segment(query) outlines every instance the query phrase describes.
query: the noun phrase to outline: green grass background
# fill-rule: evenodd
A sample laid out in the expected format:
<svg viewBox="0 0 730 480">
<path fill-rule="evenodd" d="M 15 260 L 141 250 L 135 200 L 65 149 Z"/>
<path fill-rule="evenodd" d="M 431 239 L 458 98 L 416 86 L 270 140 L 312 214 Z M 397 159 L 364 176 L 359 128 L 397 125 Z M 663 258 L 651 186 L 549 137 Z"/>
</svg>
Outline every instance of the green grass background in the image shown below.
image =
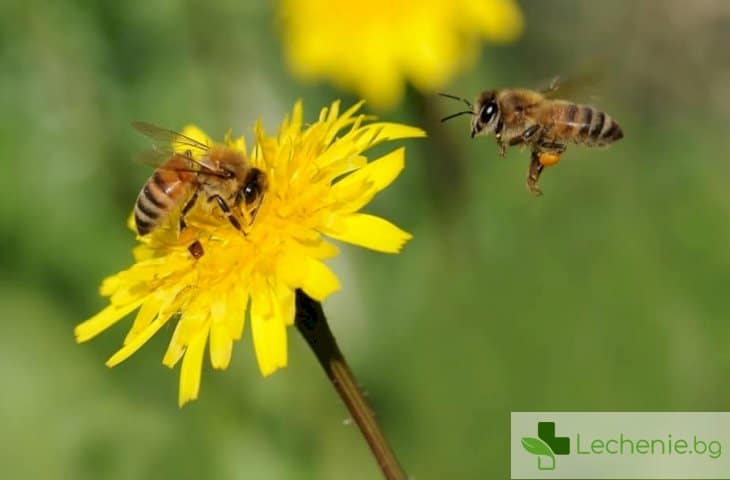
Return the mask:
<svg viewBox="0 0 730 480">
<path fill-rule="evenodd" d="M 325 303 L 334 331 L 403 464 L 414 479 L 503 478 L 509 476 L 509 412 L 527 410 L 727 410 L 730 406 L 730 367 L 727 289 L 730 282 L 728 168 L 730 104 L 726 2 L 560 2 L 523 1 L 527 30 L 521 41 L 506 47 L 485 46 L 476 68 L 457 77 L 447 90 L 470 97 L 488 86 L 535 86 L 554 75 L 599 69 L 603 81 L 590 94 L 621 123 L 627 138 L 605 151 L 571 147 L 558 167 L 547 170 L 541 183 L 546 195 L 536 200 L 523 188 L 528 154 L 515 150 L 500 159 L 492 139 L 470 140 L 465 118 L 440 126 L 427 119 L 451 112 L 456 104 L 410 91 L 399 108 L 382 117 L 429 127 L 430 140 L 408 142 L 407 169 L 367 210 L 390 219 L 416 235 L 400 256 L 386 256 L 348 247 L 331 263 L 344 288 Z M 297 97 L 304 99 L 306 118 L 314 120 L 320 107 L 339 97 L 348 105 L 357 98 L 321 83 L 303 85 L 286 72 L 272 5 L 265 2 L 200 2 L 0 1 L 0 406 L 0 462 L 4 478 L 125 479 L 196 478 L 250 479 L 378 479 L 378 470 L 358 432 L 296 330 L 290 330 L 290 367 L 265 380 L 259 376 L 248 330 L 225 373 L 205 367 L 200 399 L 181 410 L 176 406 L 178 375 L 160 364 L 171 329 L 164 329 L 137 354 L 112 371 L 102 365 L 122 341 L 129 319 L 86 345 L 75 345 L 72 327 L 105 305 L 96 292 L 101 278 L 129 265 L 134 238 L 124 225 L 137 193 L 150 171 L 130 159 L 147 144 L 128 124 L 140 119 L 175 128 L 193 121 L 218 138 L 229 128 L 247 134 L 258 117 L 273 131 Z"/>
</svg>

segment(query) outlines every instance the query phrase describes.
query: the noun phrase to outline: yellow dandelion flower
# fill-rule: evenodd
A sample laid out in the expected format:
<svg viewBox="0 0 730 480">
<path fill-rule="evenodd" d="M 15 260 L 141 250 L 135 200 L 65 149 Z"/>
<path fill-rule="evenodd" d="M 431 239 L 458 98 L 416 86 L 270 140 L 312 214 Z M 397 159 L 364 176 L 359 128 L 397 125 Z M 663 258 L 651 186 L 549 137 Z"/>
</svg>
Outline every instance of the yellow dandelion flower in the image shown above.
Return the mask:
<svg viewBox="0 0 730 480">
<path fill-rule="evenodd" d="M 395 105 L 402 97 L 406 80 L 425 93 L 434 92 L 444 87 L 457 72 L 471 65 L 476 59 L 481 38 L 498 43 L 516 39 L 523 29 L 522 12 L 513 0 L 371 0 L 362 2 L 347 0 L 280 0 L 280 13 L 285 52 L 289 64 L 294 73 L 306 79 L 328 78 L 341 88 L 353 91 L 377 107 L 386 108 Z"/>
<path fill-rule="evenodd" d="M 131 267 L 103 280 L 100 295 L 109 297 L 110 305 L 75 328 L 76 341 L 86 342 L 136 310 L 136 318 L 120 349 L 106 362 L 110 368 L 127 359 L 168 322 L 177 320 L 163 364 L 171 368 L 181 361 L 179 405 L 198 397 L 202 365 L 206 343 L 213 368 L 226 369 L 230 362 L 233 342 L 242 336 L 246 311 L 250 320 L 256 356 L 261 373 L 266 376 L 287 365 L 287 327 L 295 321 L 295 289 L 300 289 L 319 302 L 341 287 L 336 276 L 322 261 L 337 254 L 337 249 L 325 236 L 386 253 L 397 253 L 411 236 L 382 218 L 359 212 L 373 197 L 393 181 L 404 167 L 404 147 L 398 148 L 371 162 L 362 154 L 372 146 L 386 141 L 425 136 L 421 129 L 395 123 L 375 122 L 358 113 L 362 102 L 340 114 L 338 101 L 321 111 L 318 121 L 304 127 L 301 103 L 295 105 L 291 117 L 284 120 L 276 137 L 267 135 L 259 123 L 255 129 L 256 143 L 249 156 L 252 165 L 267 174 L 267 189 L 253 221 L 242 234 L 221 215 L 206 214 L 200 202 L 187 214 L 185 235 L 178 233 L 174 219 L 141 238 L 134 252 L 135 262 Z M 189 126 L 182 133 L 210 146 L 213 142 L 198 128 Z M 188 250 L 191 234 L 200 242 L 204 254 L 196 260 Z M 245 142 L 227 137 L 226 146 L 245 152 Z"/>
</svg>

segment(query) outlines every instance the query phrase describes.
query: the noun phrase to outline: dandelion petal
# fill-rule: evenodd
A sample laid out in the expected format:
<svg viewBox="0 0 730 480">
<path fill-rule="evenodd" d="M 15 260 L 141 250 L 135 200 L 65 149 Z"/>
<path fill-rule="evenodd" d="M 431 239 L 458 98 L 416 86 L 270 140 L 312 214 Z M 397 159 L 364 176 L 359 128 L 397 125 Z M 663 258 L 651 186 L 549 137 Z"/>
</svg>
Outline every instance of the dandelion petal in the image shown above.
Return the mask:
<svg viewBox="0 0 730 480">
<path fill-rule="evenodd" d="M 145 344 L 166 322 L 169 317 L 162 312 L 160 312 L 156 319 L 140 332 L 128 340 L 122 348 L 117 351 L 114 355 L 107 360 L 106 365 L 109 367 L 113 367 L 125 360 Z"/>
<path fill-rule="evenodd" d="M 211 365 L 216 369 L 224 369 L 228 367 L 231 358 L 233 339 L 228 324 L 228 317 L 232 313 L 229 308 L 229 296 L 227 295 L 215 301 L 211 307 L 211 322 L 209 344 L 209 350 Z"/>
<path fill-rule="evenodd" d="M 296 306 L 294 290 L 293 290 L 288 286 L 282 283 L 277 286 L 276 306 L 277 314 L 284 324 L 284 325 L 289 326 L 293 324 L 294 322 Z"/>
<path fill-rule="evenodd" d="M 198 397 L 201 375 L 203 355 L 208 332 L 207 329 L 203 329 L 195 336 L 187 347 L 181 368 L 179 394 L 179 406 L 182 407 L 185 403 Z"/>
<path fill-rule="evenodd" d="M 180 333 L 181 329 L 179 321 L 174 331 L 166 352 L 163 358 L 162 364 L 170 368 L 174 367 L 184 354 L 185 352 L 185 347 L 180 338 L 181 334 Z"/>
<path fill-rule="evenodd" d="M 375 194 L 390 185 L 404 168 L 405 162 L 404 158 L 405 148 L 400 148 L 370 163 L 336 183 L 332 188 L 332 193 L 336 198 L 344 200 L 341 210 L 348 213 L 357 211 L 369 202 Z"/>
<path fill-rule="evenodd" d="M 139 310 L 131 328 L 124 340 L 124 345 L 128 344 L 131 341 L 146 327 L 153 321 L 160 311 L 163 304 L 163 299 L 161 295 L 153 295 L 148 297 Z"/>
<path fill-rule="evenodd" d="M 278 369 L 287 366 L 287 343 L 285 325 L 282 319 L 273 315 L 274 311 L 269 295 L 263 292 L 252 295 L 251 314 L 251 326 L 255 351 L 260 371 L 263 376 L 268 376 Z"/>
<path fill-rule="evenodd" d="M 248 299 L 248 294 L 246 291 L 239 288 L 234 290 L 229 297 L 229 307 L 224 322 L 227 326 L 230 335 L 233 340 L 238 340 L 242 337 L 245 323 L 245 316 Z"/>
<path fill-rule="evenodd" d="M 423 129 L 403 124 L 388 122 L 378 122 L 368 126 L 368 128 L 378 129 L 378 133 L 373 140 L 374 143 L 379 143 L 385 141 L 396 140 L 410 138 L 420 138 L 428 136 Z"/>
<path fill-rule="evenodd" d="M 214 369 L 226 369 L 230 363 L 233 341 L 225 324 L 221 321 L 213 321 L 210 332 L 209 346 L 210 360 Z"/>
<path fill-rule="evenodd" d="M 340 289 L 340 284 L 335 274 L 322 262 L 309 258 L 306 263 L 306 273 L 302 279 L 301 289 L 316 301 L 321 301 L 331 294 Z"/>
<path fill-rule="evenodd" d="M 391 223 L 381 218 L 366 214 L 356 213 L 335 218 L 323 231 L 326 235 L 339 240 L 386 253 L 398 253 L 405 243 L 412 238 L 412 235 L 400 229 Z"/>
<path fill-rule="evenodd" d="M 118 305 L 114 304 L 110 305 L 94 316 L 77 326 L 74 331 L 77 343 L 84 342 L 94 337 L 139 307 L 143 300 L 141 297 L 135 301 L 125 305 Z"/>
</svg>

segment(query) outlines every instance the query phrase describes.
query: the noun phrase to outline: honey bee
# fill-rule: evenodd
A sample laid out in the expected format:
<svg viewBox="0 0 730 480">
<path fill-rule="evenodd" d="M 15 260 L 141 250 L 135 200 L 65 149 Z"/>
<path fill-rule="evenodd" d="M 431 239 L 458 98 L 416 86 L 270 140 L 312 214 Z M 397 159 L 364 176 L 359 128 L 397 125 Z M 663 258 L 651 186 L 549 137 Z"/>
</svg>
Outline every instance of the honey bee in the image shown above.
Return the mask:
<svg viewBox="0 0 730 480">
<path fill-rule="evenodd" d="M 523 145 L 531 148 L 531 161 L 527 178 L 527 187 L 533 194 L 540 195 L 542 191 L 536 186 L 544 167 L 557 164 L 569 143 L 581 144 L 589 146 L 606 146 L 623 138 L 623 132 L 618 123 L 608 114 L 592 106 L 579 104 L 570 101 L 550 98 L 559 87 L 557 77 L 546 90 L 513 89 L 487 90 L 480 93 L 474 104 L 463 98 L 443 93 L 439 95 L 464 102 L 470 108 L 443 118 L 442 122 L 461 115 L 472 115 L 471 126 L 471 137 L 494 134 L 499 150 L 499 154 L 504 157 L 507 146 Z"/>
<path fill-rule="evenodd" d="M 182 134 L 142 122 L 134 122 L 133 127 L 154 141 L 156 147 L 141 159 L 157 167 L 142 188 L 135 203 L 134 218 L 138 234 L 145 236 L 166 222 L 174 214 L 179 212 L 179 233 L 187 227 L 185 219 L 187 213 L 203 198 L 211 213 L 217 208 L 232 226 L 246 235 L 240 206 L 244 206 L 244 216 L 248 212 L 248 225 L 252 224 L 263 199 L 267 185 L 266 175 L 261 170 L 251 166 L 242 153 L 222 145 L 206 145 Z M 204 254 L 201 243 L 195 241 L 187 248 L 195 259 L 200 258 Z M 173 149 L 173 145 L 182 146 L 186 151 L 179 153 Z"/>
</svg>

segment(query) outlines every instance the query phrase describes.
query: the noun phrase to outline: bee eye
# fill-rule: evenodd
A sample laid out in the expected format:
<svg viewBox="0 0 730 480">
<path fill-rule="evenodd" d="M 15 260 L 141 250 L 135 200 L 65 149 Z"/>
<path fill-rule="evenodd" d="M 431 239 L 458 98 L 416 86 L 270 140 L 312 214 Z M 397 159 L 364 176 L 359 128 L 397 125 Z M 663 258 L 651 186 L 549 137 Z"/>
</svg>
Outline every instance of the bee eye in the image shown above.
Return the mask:
<svg viewBox="0 0 730 480">
<path fill-rule="evenodd" d="M 258 186 L 254 183 L 250 183 L 244 187 L 243 194 L 245 202 L 248 204 L 252 203 L 256 199 L 258 195 Z"/>
<path fill-rule="evenodd" d="M 497 111 L 497 106 L 495 102 L 490 102 L 483 107 L 480 114 L 480 122 L 486 125 L 492 120 L 495 115 Z"/>
</svg>

